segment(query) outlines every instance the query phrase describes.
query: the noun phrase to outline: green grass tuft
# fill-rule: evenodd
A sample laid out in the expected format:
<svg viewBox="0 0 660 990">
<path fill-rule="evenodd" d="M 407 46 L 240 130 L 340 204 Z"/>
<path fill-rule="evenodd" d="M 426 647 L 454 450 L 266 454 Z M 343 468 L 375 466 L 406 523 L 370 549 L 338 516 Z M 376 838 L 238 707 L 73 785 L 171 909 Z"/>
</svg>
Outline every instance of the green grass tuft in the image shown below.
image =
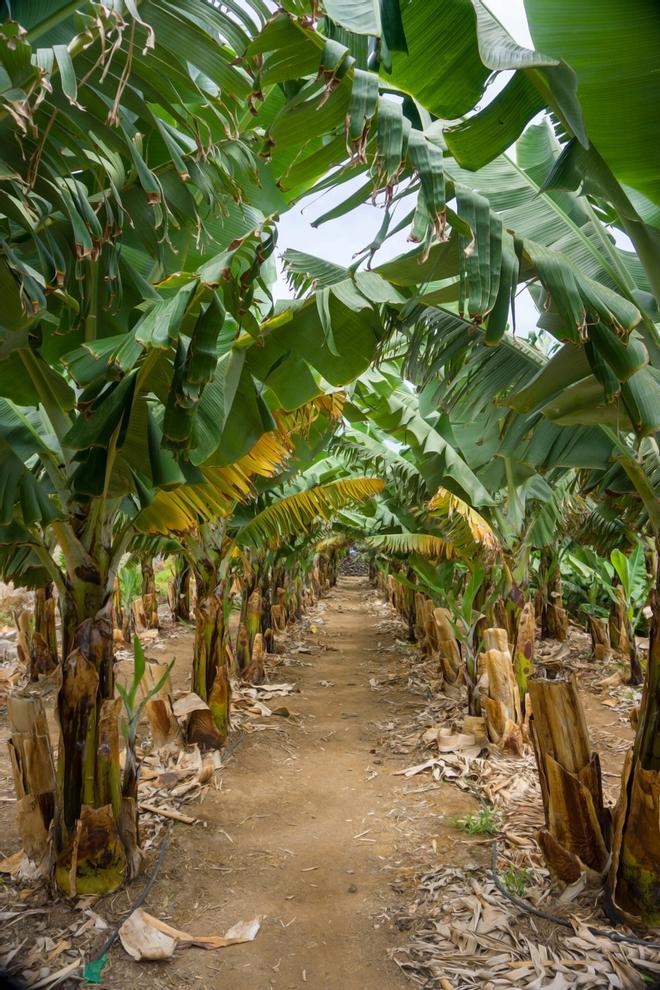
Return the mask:
<svg viewBox="0 0 660 990">
<path fill-rule="evenodd" d="M 510 864 L 506 871 L 501 877 L 506 887 L 511 894 L 523 897 L 526 893 L 528 885 L 532 882 L 533 876 L 530 870 L 523 868 L 519 869 Z"/>
<path fill-rule="evenodd" d="M 483 807 L 477 815 L 468 815 L 464 818 L 460 819 L 451 819 L 449 823 L 470 835 L 496 835 L 500 829 L 499 819 L 496 813 L 492 808 Z"/>
</svg>

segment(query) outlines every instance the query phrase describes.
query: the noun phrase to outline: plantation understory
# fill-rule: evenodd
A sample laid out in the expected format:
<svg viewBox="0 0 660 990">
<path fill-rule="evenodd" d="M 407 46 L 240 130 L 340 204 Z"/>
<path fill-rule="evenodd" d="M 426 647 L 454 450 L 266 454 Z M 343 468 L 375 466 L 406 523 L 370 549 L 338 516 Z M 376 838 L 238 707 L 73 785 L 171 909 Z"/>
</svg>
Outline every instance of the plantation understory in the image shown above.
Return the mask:
<svg viewBox="0 0 660 990">
<path fill-rule="evenodd" d="M 0 968 L 35 990 L 59 986 L 154 987 L 476 990 L 640 990 L 660 983 L 660 115 L 660 7 L 651 0 L 86 0 L 0 0 Z"/>
<path fill-rule="evenodd" d="M 150 806 L 178 809 L 191 823 L 168 821 L 143 809 L 141 825 L 149 875 L 153 872 L 166 829 L 172 828 L 159 872 L 143 906 L 148 913 L 178 928 L 209 936 L 223 933 L 239 920 L 260 919 L 255 940 L 217 952 L 200 948 L 180 949 L 168 962 L 134 962 L 117 940 L 102 965 L 102 986 L 118 989 L 137 982 L 144 987 L 321 988 L 405 988 L 409 977 L 420 987 L 479 988 L 493 986 L 644 987 L 639 971 L 660 974 L 659 953 L 590 935 L 585 926 L 609 927 L 596 892 L 579 884 L 554 893 L 533 835 L 544 821 L 537 773 L 530 747 L 521 757 L 506 756 L 463 732 L 466 710 L 460 694 L 440 691 L 438 666 L 407 639 L 407 626 L 364 577 L 340 577 L 337 586 L 310 608 L 266 660 L 267 682 L 234 700 L 234 725 L 225 754 L 210 775 L 188 770 L 180 752 L 144 760 L 140 799 Z M 10 880 L 0 890 L 0 909 L 6 925 L 3 952 L 35 978 L 46 959 L 51 975 L 77 963 L 76 976 L 129 914 L 145 883 L 138 879 L 123 893 L 50 903 L 44 891 L 25 886 L 18 901 Z M 632 737 L 628 715 L 639 695 L 624 685 L 620 663 L 594 666 L 589 638 L 573 626 L 566 644 L 542 643 L 536 662 L 551 669 L 558 659 L 578 676 L 592 743 L 600 751 L 607 799 L 615 798 L 624 753 Z M 174 699 L 188 696 L 193 635 L 171 624 L 150 640 L 149 656 L 177 658 L 172 675 Z M 494 888 L 490 867 L 493 838 L 498 838 L 498 872 L 511 892 L 548 912 L 574 920 L 575 932 L 527 915 Z M 16 847 L 9 766 L 3 761 L 0 810 L 4 853 Z M 144 719 L 139 740 L 149 741 L 150 727 Z M 129 663 L 120 659 L 118 679 L 128 673 Z M 188 749 L 188 767 L 195 768 L 194 750 Z"/>
</svg>

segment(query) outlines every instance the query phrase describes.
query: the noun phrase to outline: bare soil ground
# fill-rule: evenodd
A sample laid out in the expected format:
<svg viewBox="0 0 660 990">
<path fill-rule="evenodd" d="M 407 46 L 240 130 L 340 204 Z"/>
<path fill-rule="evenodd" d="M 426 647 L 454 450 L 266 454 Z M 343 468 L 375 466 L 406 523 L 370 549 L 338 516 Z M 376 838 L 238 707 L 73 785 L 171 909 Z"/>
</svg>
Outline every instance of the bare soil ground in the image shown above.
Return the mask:
<svg viewBox="0 0 660 990">
<path fill-rule="evenodd" d="M 269 670 L 271 681 L 294 681 L 299 692 L 267 703 L 282 714 L 245 721 L 239 743 L 202 802 L 184 808 L 198 823 L 174 825 L 164 862 L 144 909 L 178 928 L 201 934 L 222 934 L 237 921 L 261 917 L 261 929 L 254 941 L 217 951 L 187 948 L 165 963 L 135 963 L 117 941 L 102 972 L 101 985 L 111 990 L 164 987 L 251 990 L 310 988 L 317 990 L 402 990 L 411 984 L 390 951 L 406 942 L 415 923 L 419 878 L 438 868 L 482 871 L 489 861 L 490 839 L 458 831 L 454 821 L 479 810 L 477 791 L 470 782 L 461 788 L 430 774 L 406 777 L 394 773 L 425 759 L 418 750 L 433 689 L 414 680 L 414 649 L 402 640 L 403 628 L 362 577 L 345 577 L 310 614 Z M 108 934 L 91 926 L 77 936 L 89 905 L 49 904 L 43 893 L 16 889 L 10 880 L 0 890 L 0 913 L 18 905 L 35 911 L 26 930 L 27 915 L 11 919 L 0 939 L 0 953 L 23 942 L 16 958 L 26 958 L 32 976 L 46 961 L 35 956 L 35 939 L 70 942 L 59 963 L 90 953 Z M 588 718 L 602 744 L 606 783 L 616 784 L 626 744 L 632 735 L 624 714 L 605 707 L 589 688 L 601 671 L 583 678 Z M 13 819 L 11 774 L 2 737 L 0 759 L 0 852 L 7 856 L 19 847 Z M 190 632 L 177 632 L 175 638 L 161 637 L 159 659 L 176 656 L 174 688 L 188 688 L 192 643 Z M 138 880 L 131 888 L 94 902 L 92 910 L 112 927 L 125 919 L 144 882 Z M 417 979 L 419 986 L 444 987 L 440 974 Z M 1 707 L 0 728 L 6 738 L 6 708 Z M 155 849 L 151 849 L 148 870 L 153 868 Z M 444 923 L 441 903 L 434 913 Z"/>
<path fill-rule="evenodd" d="M 264 916 L 256 941 L 215 953 L 192 949 L 168 963 L 140 966 L 140 983 L 154 976 L 159 985 L 225 987 L 240 990 L 303 988 L 397 990 L 409 984 L 386 952 L 396 938 L 383 919 L 393 897 L 388 885 L 401 834 L 397 827 L 397 807 L 405 798 L 403 778 L 391 776 L 400 763 L 383 748 L 378 727 L 391 706 L 398 710 L 416 703 L 403 689 L 390 699 L 385 712 L 381 695 L 370 688 L 369 679 L 383 674 L 392 655 L 374 652 L 381 613 L 374 609 L 374 596 L 363 579 L 347 578 L 326 598 L 307 640 L 311 652 L 295 654 L 306 666 L 287 667 L 273 679 L 295 681 L 301 693 L 282 699 L 291 716 L 264 719 L 262 729 L 245 736 L 223 776 L 221 792 L 211 792 L 199 808 L 189 804 L 185 811 L 203 820 L 193 835 L 179 827 L 162 872 L 150 896 L 149 910 L 188 930 L 222 933 L 239 919 Z M 435 795 L 434 808 L 454 816 L 472 810 L 477 803 L 446 784 Z M 136 966 L 117 949 L 107 976 L 107 987 L 126 988 L 136 975 Z M 418 841 L 429 843 L 438 833 L 437 818 L 430 813 Z"/>
</svg>

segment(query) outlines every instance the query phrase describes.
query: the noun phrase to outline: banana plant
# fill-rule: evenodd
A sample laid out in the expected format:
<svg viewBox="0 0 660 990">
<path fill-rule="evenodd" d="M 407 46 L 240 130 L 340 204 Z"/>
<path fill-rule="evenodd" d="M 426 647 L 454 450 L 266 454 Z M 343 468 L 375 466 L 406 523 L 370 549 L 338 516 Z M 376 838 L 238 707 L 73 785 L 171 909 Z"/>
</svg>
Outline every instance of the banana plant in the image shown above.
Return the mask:
<svg viewBox="0 0 660 990">
<path fill-rule="evenodd" d="M 644 543 L 638 540 L 630 554 L 626 555 L 618 548 L 612 549 L 609 562 L 588 548 L 578 548 L 567 555 L 568 563 L 609 597 L 611 604 L 610 614 L 612 618 L 610 630 L 612 646 L 623 646 L 630 662 L 630 683 L 639 684 L 643 681 L 636 640 L 636 632 L 643 610 L 647 604 L 653 580 L 647 573 Z"/>
<path fill-rule="evenodd" d="M 371 303 L 356 316 L 341 302 L 331 305 L 332 352 L 319 314 L 303 308 L 273 322 L 267 283 L 272 279 L 273 219 L 289 202 L 276 186 L 277 170 L 259 164 L 260 137 L 249 120 L 239 127 L 253 80 L 238 62 L 269 13 L 255 0 L 253 13 L 228 14 L 210 5 L 81 4 L 77 11 L 61 2 L 19 8 L 23 25 L 5 19 L 0 27 L 0 57 L 7 80 L 0 99 L 0 128 L 7 167 L 0 179 L 2 319 L 0 351 L 0 465 L 4 480 L 0 510 L 0 564 L 3 576 L 31 586 L 56 582 L 62 607 L 63 681 L 58 701 L 61 729 L 54 851 L 57 883 L 70 894 L 101 891 L 130 875 L 136 863 L 137 807 L 127 799 L 120 816 L 103 801 L 98 737 L 104 704 L 113 700 L 112 588 L 123 557 L 138 533 L 184 533 L 200 520 L 225 515 L 238 499 L 250 495 L 253 475 L 280 459 L 272 410 L 295 407 L 320 394 L 320 375 L 341 384 L 366 368 L 378 342 L 379 318 Z M 283 353 L 296 370 L 294 391 L 274 371 Z M 106 871 L 99 836 L 112 840 L 118 857 Z M 49 552 L 53 542 L 62 550 L 62 564 Z"/>
<path fill-rule="evenodd" d="M 499 591 L 496 582 L 493 588 L 492 578 L 489 582 L 490 592 L 484 597 L 481 593 L 487 576 L 485 568 L 479 561 L 474 561 L 469 564 L 468 574 L 459 597 L 450 590 L 447 595 L 446 600 L 452 615 L 452 623 L 461 647 L 463 656 L 465 677 L 467 686 L 469 714 L 479 715 L 481 711 L 478 686 L 478 654 L 481 646 L 477 636 L 479 625 L 496 599 Z"/>
</svg>

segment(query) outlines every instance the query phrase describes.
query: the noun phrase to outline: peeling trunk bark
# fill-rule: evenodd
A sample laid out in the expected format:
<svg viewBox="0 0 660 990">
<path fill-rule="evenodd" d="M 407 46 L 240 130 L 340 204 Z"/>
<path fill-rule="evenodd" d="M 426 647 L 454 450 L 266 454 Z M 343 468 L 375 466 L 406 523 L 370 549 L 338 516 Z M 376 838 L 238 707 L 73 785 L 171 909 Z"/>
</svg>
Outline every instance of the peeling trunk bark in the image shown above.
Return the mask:
<svg viewBox="0 0 660 990">
<path fill-rule="evenodd" d="M 63 664 L 63 677 L 57 703 L 60 732 L 57 772 L 57 795 L 53 834 L 56 884 L 67 895 L 103 893 L 114 889 L 137 872 L 141 861 L 138 843 L 137 804 L 132 797 L 123 795 L 119 783 L 119 765 L 118 706 L 114 699 L 112 589 L 106 590 L 86 576 L 86 580 L 78 579 L 67 596 L 64 610 L 65 642 L 71 646 Z M 74 617 L 79 619 L 73 635 Z"/>
<path fill-rule="evenodd" d="M 447 608 L 434 608 L 433 613 L 437 630 L 440 666 L 445 681 L 450 685 L 462 683 L 464 679 L 460 649 L 450 619 L 451 614 Z"/>
<path fill-rule="evenodd" d="M 584 872 L 592 883 L 600 883 L 609 862 L 609 814 L 603 806 L 600 764 L 598 754 L 591 751 L 586 723 L 574 676 L 570 681 L 530 681 L 529 688 L 533 713 L 529 724 L 539 772 L 546 824 L 537 837 L 549 870 L 565 882 L 572 883 Z"/>
<path fill-rule="evenodd" d="M 193 663 L 192 689 L 209 705 L 209 712 L 199 711 L 192 714 L 188 727 L 189 742 L 197 742 L 204 748 L 216 748 L 223 745 L 229 733 L 231 692 L 225 638 L 223 587 L 204 594 L 200 583 L 196 613 L 196 624 Z"/>
<path fill-rule="evenodd" d="M 628 615 L 623 589 L 619 586 L 616 590 L 618 600 L 610 606 L 609 627 L 610 641 L 613 648 L 629 658 L 630 666 L 630 674 L 629 683 L 636 685 L 642 684 L 643 675 L 638 653 L 634 629 Z"/>
<path fill-rule="evenodd" d="M 510 572 L 511 568 L 507 569 L 508 581 L 506 590 L 501 598 L 495 603 L 494 610 L 495 626 L 506 629 L 509 643 L 512 651 L 515 643 L 521 614 L 526 603 L 526 597 L 522 589 L 513 578 Z"/>
<path fill-rule="evenodd" d="M 146 624 L 147 628 L 159 629 L 158 603 L 158 599 L 153 564 L 151 560 L 141 562 L 142 586 L 142 601 Z"/>
<path fill-rule="evenodd" d="M 616 588 L 617 601 L 611 604 L 609 619 L 609 626 L 610 642 L 612 647 L 622 653 L 628 655 L 629 651 L 628 627 L 625 602 L 623 598 L 623 590 L 620 586 Z"/>
<path fill-rule="evenodd" d="M 608 624 L 606 620 L 593 615 L 588 615 L 588 624 L 591 637 L 593 655 L 595 659 L 601 661 L 609 659 L 611 655 L 611 648 Z"/>
<path fill-rule="evenodd" d="M 8 743 L 17 799 L 17 824 L 24 852 L 36 865 L 47 863 L 49 828 L 55 812 L 55 773 L 52 751 L 45 712 L 41 698 L 16 695 L 9 697 L 7 702 L 9 725 L 11 734 Z"/>
<path fill-rule="evenodd" d="M 263 636 L 267 648 L 270 641 L 272 641 L 272 625 L 270 588 L 268 582 L 264 579 L 261 586 L 261 615 L 260 630 Z"/>
<path fill-rule="evenodd" d="M 157 751 L 166 748 L 174 748 L 178 750 L 183 743 L 181 729 L 177 720 L 173 713 L 172 702 L 172 689 L 169 675 L 155 696 L 153 692 L 169 666 L 164 662 L 151 661 L 147 666 L 145 672 L 143 697 L 149 697 L 145 709 L 151 728 L 153 749 Z"/>
<path fill-rule="evenodd" d="M 273 604 L 271 607 L 272 628 L 274 632 L 283 632 L 286 628 L 286 618 L 283 607 L 278 604 Z"/>
<path fill-rule="evenodd" d="M 244 679 L 250 683 L 255 684 L 263 683 L 265 678 L 264 663 L 264 658 L 265 652 L 263 638 L 261 633 L 257 633 L 251 648 L 251 653 L 248 667 L 244 675 Z"/>
<path fill-rule="evenodd" d="M 237 673 L 243 679 L 248 668 L 250 660 L 249 639 L 247 628 L 243 622 L 239 627 L 236 648 Z"/>
<path fill-rule="evenodd" d="M 516 634 L 514 652 L 514 669 L 524 712 L 529 678 L 533 675 L 534 667 L 535 641 L 536 626 L 534 604 L 528 600 L 520 613 Z"/>
<path fill-rule="evenodd" d="M 250 652 L 255 638 L 260 629 L 261 621 L 262 598 L 260 590 L 256 589 L 251 593 L 247 602 L 245 625 L 248 633 Z"/>
<path fill-rule="evenodd" d="M 147 629 L 149 624 L 147 616 L 145 612 L 144 602 L 142 596 L 138 596 L 131 601 L 130 612 L 132 619 L 132 629 L 135 634 L 139 634 Z"/>
<path fill-rule="evenodd" d="M 25 667 L 31 681 L 37 681 L 39 677 L 47 675 L 55 670 L 58 664 L 58 653 L 55 617 L 56 602 L 53 596 L 54 586 L 50 584 L 35 590 L 32 622 L 28 611 L 15 612 L 14 617 L 17 629 L 17 648 L 18 658 Z"/>
<path fill-rule="evenodd" d="M 34 630 L 32 635 L 31 654 L 32 665 L 31 674 L 31 679 L 36 680 L 38 676 L 52 672 L 58 666 L 58 650 L 56 626 L 56 601 L 54 595 L 54 585 L 51 583 L 35 591 L 34 616 Z"/>
<path fill-rule="evenodd" d="M 481 699 L 481 708 L 484 714 L 489 739 L 502 750 L 517 756 L 521 756 L 523 748 L 522 720 L 522 708 L 519 690 L 514 673 L 512 658 L 508 646 L 507 630 L 500 628 L 487 628 L 484 633 L 484 642 L 485 650 L 479 656 L 478 672 L 479 676 L 479 688 L 483 693 Z"/>
<path fill-rule="evenodd" d="M 191 613 L 191 571 L 189 566 L 184 562 L 177 564 L 169 589 L 170 608 L 172 613 L 172 618 L 174 622 L 180 621 L 189 622 Z"/>
<path fill-rule="evenodd" d="M 640 923 L 652 927 L 660 926 L 660 629 L 660 586 L 653 591 L 648 664 L 634 747 L 627 755 L 624 767 L 620 794 L 613 818 L 612 862 L 609 877 L 609 889 L 612 907 L 616 916 L 633 924 Z"/>
</svg>

